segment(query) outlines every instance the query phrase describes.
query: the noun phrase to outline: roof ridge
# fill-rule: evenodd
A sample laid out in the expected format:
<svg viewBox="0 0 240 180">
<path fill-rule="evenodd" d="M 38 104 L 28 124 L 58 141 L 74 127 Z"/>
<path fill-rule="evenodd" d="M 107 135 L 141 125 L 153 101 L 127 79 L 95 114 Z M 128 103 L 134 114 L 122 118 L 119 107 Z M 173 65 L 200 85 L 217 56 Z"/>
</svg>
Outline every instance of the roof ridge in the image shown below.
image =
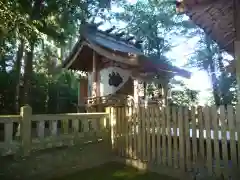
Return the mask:
<svg viewBox="0 0 240 180">
<path fill-rule="evenodd" d="M 104 31 L 97 28 L 101 24 L 90 24 L 88 23 L 84 25 L 83 29 L 83 33 L 84 35 L 87 29 L 87 32 L 94 32 L 96 34 L 98 33 L 99 35 L 104 36 L 106 36 L 103 38 L 111 38 L 111 40 L 117 41 L 117 42 L 125 45 L 132 46 L 132 48 L 135 48 L 143 52 L 142 47 L 140 47 L 140 44 L 143 42 L 139 40 L 137 40 L 135 38 L 134 36 L 130 36 L 126 39 L 121 38 L 121 36 L 125 35 L 125 33 L 124 32 L 120 32 L 119 34 L 110 34 L 110 32 L 108 33 L 107 31 L 113 28 L 114 30 L 115 28 L 115 26 L 114 26 L 111 28 Z M 136 43 L 131 43 L 131 40 L 134 40 L 134 38 L 136 41 Z M 116 36 L 119 35 L 119 37 Z M 122 35 L 120 34 L 122 33 Z"/>
</svg>

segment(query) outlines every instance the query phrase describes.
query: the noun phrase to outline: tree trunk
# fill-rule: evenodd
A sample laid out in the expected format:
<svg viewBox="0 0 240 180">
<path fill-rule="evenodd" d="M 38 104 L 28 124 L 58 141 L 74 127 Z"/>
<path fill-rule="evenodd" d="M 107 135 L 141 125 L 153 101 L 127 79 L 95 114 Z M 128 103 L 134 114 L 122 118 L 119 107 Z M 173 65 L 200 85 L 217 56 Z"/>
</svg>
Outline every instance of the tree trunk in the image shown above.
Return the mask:
<svg viewBox="0 0 240 180">
<path fill-rule="evenodd" d="M 6 72 L 6 65 L 7 67 L 6 62 L 4 51 L 2 51 L 4 52 L 0 51 L 0 71 L 5 72 Z M 6 45 L 4 40 L 0 40 L 0 47 L 5 47 L 5 45 Z"/>
<path fill-rule="evenodd" d="M 210 69 L 210 75 L 212 83 L 213 94 L 216 106 L 220 106 L 221 102 L 219 91 L 219 90 L 218 86 L 217 81 L 218 83 L 215 70 L 215 65 L 213 57 L 213 53 L 211 47 L 211 43 L 212 43 L 210 38 L 206 35 L 205 36 L 206 46 L 208 54 L 207 53 L 208 62 Z"/>
<path fill-rule="evenodd" d="M 215 68 L 212 62 L 210 65 L 210 70 L 211 76 L 212 86 L 214 99 L 216 106 L 220 106 L 221 102 L 221 100 L 219 94 L 219 90 L 217 82 L 218 82 L 215 71 Z"/>
<path fill-rule="evenodd" d="M 223 58 L 221 54 L 221 52 L 219 52 L 218 55 L 218 63 L 219 69 L 221 73 L 221 78 L 225 79 L 227 75 L 225 69 L 224 70 Z M 224 88 L 224 86 L 221 82 L 219 88 L 221 98 L 222 100 L 222 104 L 225 104 L 230 103 L 226 101 L 226 98 L 227 94 L 226 90 L 230 90 L 225 88 L 227 87 L 225 86 Z"/>
<path fill-rule="evenodd" d="M 221 74 L 225 74 L 225 71 L 223 62 L 223 58 L 221 54 L 219 54 L 218 57 L 218 63 L 219 69 L 221 73 Z"/>
<path fill-rule="evenodd" d="M 26 105 L 31 105 L 31 97 L 30 99 L 31 93 L 31 86 L 33 71 L 33 57 L 34 47 L 34 43 L 31 43 L 30 51 L 27 51 L 26 54 L 24 65 L 24 75 L 23 79 L 24 83 L 24 97 L 23 104 Z"/>
<path fill-rule="evenodd" d="M 21 63 L 23 56 L 24 47 L 24 43 L 25 42 L 21 41 L 19 46 L 18 49 L 16 59 L 15 69 L 16 71 L 16 84 L 15 105 L 15 109 L 16 113 L 19 113 L 20 109 L 20 89 L 21 73 L 21 69 L 22 61 Z"/>
<path fill-rule="evenodd" d="M 60 53 L 61 65 L 63 64 L 64 60 L 64 47 L 62 45 L 61 47 L 60 51 L 61 49 Z"/>
</svg>

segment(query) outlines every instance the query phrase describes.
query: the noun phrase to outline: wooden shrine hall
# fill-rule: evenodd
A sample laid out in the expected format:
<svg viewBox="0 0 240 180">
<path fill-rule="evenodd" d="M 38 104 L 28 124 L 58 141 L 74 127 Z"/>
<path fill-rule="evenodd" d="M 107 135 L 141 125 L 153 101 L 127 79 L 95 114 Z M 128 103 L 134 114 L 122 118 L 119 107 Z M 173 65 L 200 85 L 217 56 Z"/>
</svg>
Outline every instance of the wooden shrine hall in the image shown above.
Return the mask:
<svg viewBox="0 0 240 180">
<path fill-rule="evenodd" d="M 81 71 L 87 73 L 87 79 L 80 79 L 79 105 L 95 106 L 102 105 L 100 106 L 126 103 L 126 100 L 131 99 L 133 103 L 141 103 L 145 98 L 145 84 L 154 81 L 158 84 L 161 90 L 157 95 L 158 102 L 166 102 L 166 96 L 168 88 L 167 84 L 172 77 L 176 75 L 188 78 L 190 77 L 190 72 L 168 64 L 160 59 L 155 59 L 145 56 L 141 48 L 141 41 L 137 41 L 131 36 L 126 36 L 125 32 L 117 33 L 113 33 L 114 27 L 110 29 L 103 31 L 98 28 L 100 24 L 87 24 L 81 27 L 81 36 L 63 65 L 64 68 Z"/>
</svg>

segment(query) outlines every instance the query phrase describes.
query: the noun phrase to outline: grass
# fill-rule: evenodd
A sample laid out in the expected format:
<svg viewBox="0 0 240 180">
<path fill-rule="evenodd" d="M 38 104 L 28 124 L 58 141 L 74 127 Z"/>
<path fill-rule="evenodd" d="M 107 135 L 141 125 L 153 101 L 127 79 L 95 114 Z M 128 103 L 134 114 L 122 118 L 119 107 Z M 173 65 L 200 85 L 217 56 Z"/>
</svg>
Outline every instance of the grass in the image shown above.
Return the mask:
<svg viewBox="0 0 240 180">
<path fill-rule="evenodd" d="M 98 167 L 78 172 L 77 173 L 66 176 L 60 178 L 52 179 L 53 180 L 176 180 L 176 179 L 157 174 L 158 173 L 144 172 L 138 171 L 137 169 L 117 163 L 109 163 Z"/>
</svg>

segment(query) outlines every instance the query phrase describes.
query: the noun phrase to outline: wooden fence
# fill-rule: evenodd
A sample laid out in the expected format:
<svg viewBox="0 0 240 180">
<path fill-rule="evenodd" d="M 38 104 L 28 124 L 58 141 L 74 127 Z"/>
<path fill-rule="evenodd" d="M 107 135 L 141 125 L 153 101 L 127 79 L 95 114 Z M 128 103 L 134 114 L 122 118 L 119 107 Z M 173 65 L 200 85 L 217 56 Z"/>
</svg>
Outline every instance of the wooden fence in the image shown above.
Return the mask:
<svg viewBox="0 0 240 180">
<path fill-rule="evenodd" d="M 0 116 L 0 156 L 3 156 L 19 152 L 23 155 L 29 155 L 30 151 L 69 145 L 73 145 L 77 143 L 83 143 L 101 140 L 105 134 L 106 126 L 102 123 L 104 123 L 104 118 L 109 115 L 106 113 L 82 113 L 60 114 L 40 114 L 36 115 L 32 113 L 31 107 L 27 106 L 21 108 L 21 111 L 20 115 L 14 115 Z M 20 124 L 20 134 L 16 138 L 14 124 L 19 124 Z"/>
<path fill-rule="evenodd" d="M 234 175 L 233 171 L 240 167 L 240 144 L 238 142 L 240 131 L 237 127 L 235 110 L 232 105 L 226 107 L 222 106 L 218 109 L 215 107 L 162 107 L 156 106 L 142 107 L 113 107 L 107 108 L 107 113 L 84 113 L 62 114 L 44 114 L 38 115 L 32 114 L 31 108 L 27 106 L 21 109 L 20 115 L 10 116 L 0 116 L 0 156 L 17 153 L 27 156 L 33 151 L 43 149 L 62 146 L 69 146 L 81 143 L 89 143 L 95 141 L 100 141 L 105 138 L 110 139 L 110 133 L 111 131 L 112 147 L 119 157 L 124 160 L 136 160 L 160 169 L 159 166 L 166 167 L 176 171 L 196 173 L 200 169 L 205 169 L 209 175 L 223 176 L 226 177 Z M 16 138 L 14 134 L 14 123 L 20 123 L 20 138 Z M 105 121 L 110 116 L 111 128 L 106 126 L 110 123 Z M 96 163 L 97 156 L 91 160 Z M 98 162 L 103 162 L 104 157 Z M 85 156 L 90 158 L 94 155 Z M 85 154 L 91 150 L 86 150 Z M 79 164 L 81 157 L 80 160 L 75 162 Z M 98 154 L 100 158 L 103 155 Z M 169 171 L 168 175 L 173 172 Z M 79 150 L 75 155 L 79 154 Z M 112 154 L 107 151 L 107 154 Z M 76 158 L 72 157 L 73 161 Z"/>
<path fill-rule="evenodd" d="M 141 161 L 156 165 L 161 165 L 187 172 L 197 173 L 200 168 L 205 169 L 210 176 L 222 176 L 227 177 L 232 176 L 235 169 L 240 167 L 240 154 L 239 156 L 240 144 L 238 142 L 240 131 L 236 127 L 236 120 L 234 106 L 222 106 L 218 109 L 215 107 L 164 107 L 152 106 L 150 107 L 120 107 L 110 108 L 111 118 L 113 123 L 112 127 L 113 147 L 116 153 L 123 158 L 137 159 Z"/>
</svg>

